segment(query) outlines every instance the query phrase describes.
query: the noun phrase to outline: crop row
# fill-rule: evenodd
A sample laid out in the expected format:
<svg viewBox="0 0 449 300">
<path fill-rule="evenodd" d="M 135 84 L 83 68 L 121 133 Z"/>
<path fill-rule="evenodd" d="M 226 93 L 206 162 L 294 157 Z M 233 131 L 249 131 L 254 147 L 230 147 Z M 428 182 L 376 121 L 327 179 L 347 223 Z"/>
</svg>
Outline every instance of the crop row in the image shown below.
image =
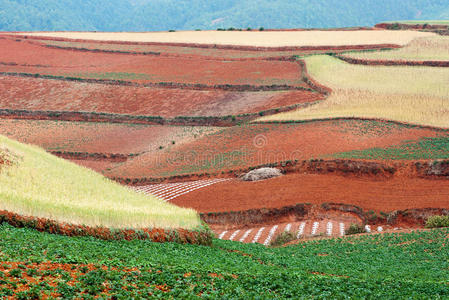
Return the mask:
<svg viewBox="0 0 449 300">
<path fill-rule="evenodd" d="M 1 291 L 6 295 L 23 292 L 26 288 L 19 289 L 18 281 L 23 280 L 21 287 L 27 287 L 28 291 L 62 297 L 91 298 L 96 296 L 124 298 L 154 297 L 171 298 L 193 298 L 280 299 L 302 297 L 322 299 L 329 298 L 383 298 L 387 299 L 408 298 L 449 298 L 447 284 L 449 277 L 449 255 L 446 250 L 448 229 L 419 232 L 373 235 L 306 242 L 287 247 L 269 248 L 254 244 L 244 244 L 226 241 L 214 240 L 212 247 L 166 243 L 162 244 L 136 240 L 126 242 L 120 241 L 103 241 L 87 237 L 72 238 L 41 233 L 28 229 L 18 229 L 3 224 L 0 228 L 1 267 L 2 272 Z M 44 283 L 33 283 L 33 279 L 41 278 Z"/>
</svg>

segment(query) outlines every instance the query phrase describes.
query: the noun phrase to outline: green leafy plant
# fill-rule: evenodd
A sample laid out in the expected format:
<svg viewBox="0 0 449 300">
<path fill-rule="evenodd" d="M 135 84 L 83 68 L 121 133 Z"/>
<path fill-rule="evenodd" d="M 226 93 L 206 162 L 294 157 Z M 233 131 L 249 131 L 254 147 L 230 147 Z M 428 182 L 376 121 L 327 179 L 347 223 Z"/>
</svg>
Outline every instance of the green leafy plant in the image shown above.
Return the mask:
<svg viewBox="0 0 449 300">
<path fill-rule="evenodd" d="M 366 231 L 362 225 L 352 223 L 346 231 L 345 233 L 346 235 L 350 235 L 362 233 L 365 233 Z"/>
<path fill-rule="evenodd" d="M 427 219 L 426 222 L 425 226 L 428 228 L 434 228 L 445 227 L 449 227 L 449 216 L 443 216 L 435 215 L 437 216 L 432 216 Z"/>
</svg>

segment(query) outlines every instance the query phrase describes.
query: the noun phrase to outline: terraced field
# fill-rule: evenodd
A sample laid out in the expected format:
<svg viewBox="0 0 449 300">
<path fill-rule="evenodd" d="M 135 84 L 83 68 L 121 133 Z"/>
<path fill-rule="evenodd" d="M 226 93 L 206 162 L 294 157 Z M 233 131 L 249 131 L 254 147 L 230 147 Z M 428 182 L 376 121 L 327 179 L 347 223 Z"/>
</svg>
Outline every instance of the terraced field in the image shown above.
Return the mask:
<svg viewBox="0 0 449 300">
<path fill-rule="evenodd" d="M 449 37 L 441 36 L 430 37 L 414 39 L 403 48 L 387 51 L 359 52 L 361 53 L 349 53 L 343 56 L 369 60 L 383 60 L 416 61 L 449 61 Z"/>
<path fill-rule="evenodd" d="M 307 87 L 302 81 L 300 65 L 295 62 L 259 60 L 255 62 L 241 61 L 218 61 L 200 60 L 193 58 L 163 57 L 140 55 L 124 55 L 109 53 L 103 53 L 83 52 L 48 48 L 39 45 L 7 39 L 0 39 L 0 47 L 5 50 L 0 53 L 0 72 L 36 74 L 86 79 L 107 80 L 119 80 L 142 84 L 149 83 L 174 83 L 194 85 L 198 84 L 209 85 L 286 85 L 298 87 Z"/>
<path fill-rule="evenodd" d="M 448 229 L 410 231 L 423 226 L 430 215 L 449 214 L 449 187 L 446 183 L 449 172 L 449 68 L 358 65 L 341 61 L 345 58 L 400 61 L 407 63 L 435 60 L 448 61 L 447 39 L 429 32 L 375 29 L 371 30 L 216 31 L 125 33 L 69 32 L 1 34 L 0 41 L 0 296 L 23 299 L 50 298 L 226 298 L 258 299 L 287 298 L 384 298 L 443 299 L 449 297 Z M 273 164 L 283 172 L 278 178 L 244 182 L 239 176 L 256 166 Z M 102 173 L 101 175 L 19 142 L 37 145 L 61 157 Z M 368 234 L 349 238 L 354 231 Z"/>
<path fill-rule="evenodd" d="M 327 100 L 312 107 L 304 109 L 260 118 L 264 121 L 283 120 L 306 120 L 326 118 L 345 117 L 378 118 L 417 124 L 434 126 L 446 128 L 449 126 L 449 118 L 447 106 L 449 95 L 449 86 L 446 81 L 449 76 L 449 68 L 421 67 L 395 66 L 372 66 L 352 65 L 329 56 L 314 56 L 306 58 L 307 67 L 310 74 L 317 81 L 332 88 L 333 92 Z"/>
<path fill-rule="evenodd" d="M 222 31 L 199 31 L 165 32 L 129 33 L 109 33 L 103 32 L 99 33 L 89 32 L 44 32 L 20 33 L 20 35 L 60 38 L 79 39 L 83 40 L 104 41 L 137 42 L 172 43 L 178 44 L 183 43 L 191 44 L 228 45 L 248 46 L 257 47 L 277 47 L 326 46 L 359 45 L 391 44 L 402 45 L 406 44 L 414 38 L 419 37 L 433 36 L 433 33 L 428 33 L 412 31 L 377 31 L 373 30 L 323 31 L 315 30 L 313 31 L 254 31 L 250 32 Z"/>
<path fill-rule="evenodd" d="M 396 145 L 426 137 L 436 137 L 446 134 L 438 130 L 409 127 L 386 122 L 348 120 L 322 121 L 294 124 L 252 124 L 223 129 L 192 142 L 166 149 L 162 149 L 156 156 L 143 154 L 107 172 L 107 176 L 116 177 L 141 178 L 165 177 L 183 174 L 213 173 L 228 170 L 244 168 L 265 164 L 298 159 L 299 160 L 332 156 L 335 152 L 358 150 Z"/>
<path fill-rule="evenodd" d="M 4 135 L 24 143 L 35 144 L 49 151 L 76 152 L 99 153 L 138 154 L 145 152 L 153 152 L 159 150 L 160 147 L 165 148 L 169 148 L 175 145 L 194 140 L 204 135 L 218 130 L 220 128 L 195 126 L 195 127 L 147 125 L 131 124 L 97 123 L 91 122 L 74 122 L 35 120 L 9 120 L 5 119 L 0 121 L 0 134 Z"/>
<path fill-rule="evenodd" d="M 0 104 L 2 109 L 41 111 L 77 111 L 152 116 L 161 116 L 167 118 L 172 118 L 178 116 L 221 116 L 236 115 L 248 113 L 257 113 L 261 111 L 317 101 L 324 97 L 317 92 L 301 91 L 236 92 L 220 90 L 167 89 L 161 88 L 136 87 L 116 85 L 110 85 L 52 80 L 47 79 L 0 76 Z"/>
</svg>

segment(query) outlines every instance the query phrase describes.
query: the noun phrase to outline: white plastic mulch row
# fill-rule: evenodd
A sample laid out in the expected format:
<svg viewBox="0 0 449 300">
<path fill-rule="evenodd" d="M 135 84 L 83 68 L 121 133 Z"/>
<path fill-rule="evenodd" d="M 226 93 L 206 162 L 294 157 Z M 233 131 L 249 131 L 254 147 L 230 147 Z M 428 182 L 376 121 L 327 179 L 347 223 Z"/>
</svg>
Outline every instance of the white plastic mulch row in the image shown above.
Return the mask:
<svg viewBox="0 0 449 300">
<path fill-rule="evenodd" d="M 238 241 L 246 243 L 260 243 L 265 245 L 269 244 L 280 227 L 282 225 L 275 225 L 271 227 L 251 228 L 246 230 L 243 234 L 238 240 Z M 326 228 L 324 233 L 328 236 L 332 236 L 334 233 L 334 228 L 338 228 L 335 235 L 344 236 L 345 234 L 345 224 L 341 222 L 337 224 L 339 225 L 334 226 L 333 222 L 329 221 L 326 225 Z M 237 236 L 241 231 L 240 229 L 231 232 L 227 231 L 222 232 L 218 235 L 218 239 L 235 240 Z M 301 222 L 298 227 L 297 232 L 297 238 L 299 238 L 305 234 L 306 222 Z M 313 222 L 310 231 L 310 235 L 319 235 L 318 229 L 319 229 L 320 222 Z M 283 231 L 292 232 L 292 224 L 290 223 L 284 227 Z M 264 232 L 266 232 L 266 229 L 269 230 L 267 237 L 263 240 L 259 241 Z M 252 239 L 248 239 L 249 236 L 254 230 L 256 233 Z M 225 235 L 229 232 L 231 235 L 225 238 Z M 379 231 L 383 230 L 381 227 Z"/>
<path fill-rule="evenodd" d="M 228 178 L 221 178 L 217 179 L 205 180 L 201 180 L 190 182 L 171 183 L 163 184 L 156 184 L 152 185 L 132 187 L 138 192 L 146 194 L 153 195 L 165 201 L 169 201 L 174 199 L 180 196 L 199 189 L 218 183 L 230 180 L 232 180 Z"/>
</svg>

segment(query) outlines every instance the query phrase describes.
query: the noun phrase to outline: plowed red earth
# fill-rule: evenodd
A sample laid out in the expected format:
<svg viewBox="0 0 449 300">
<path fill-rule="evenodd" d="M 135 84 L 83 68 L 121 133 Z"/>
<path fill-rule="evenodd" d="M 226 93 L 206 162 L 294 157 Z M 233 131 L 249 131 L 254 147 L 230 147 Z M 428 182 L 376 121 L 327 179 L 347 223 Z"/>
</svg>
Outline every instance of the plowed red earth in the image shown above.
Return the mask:
<svg viewBox="0 0 449 300">
<path fill-rule="evenodd" d="M 61 47 L 95 50 L 118 51 L 145 53 L 151 52 L 156 53 L 161 53 L 161 55 L 186 56 L 190 56 L 217 59 L 261 59 L 269 57 L 289 57 L 295 55 L 304 55 L 316 53 L 322 53 L 329 52 L 329 50 L 315 50 L 309 51 L 305 50 L 297 51 L 261 51 L 241 50 L 193 47 L 158 45 L 126 44 L 103 43 L 93 42 L 61 41 L 47 40 L 33 40 L 46 45 Z"/>
<path fill-rule="evenodd" d="M 274 92 L 231 92 L 216 90 L 205 91 L 182 89 L 168 89 L 137 87 L 84 83 L 9 76 L 0 76 L 0 107 L 11 109 L 42 110 L 65 111 L 82 111 L 170 117 L 183 116 L 214 116 L 235 115 L 247 113 L 256 113 L 260 111 L 297 104 L 316 101 L 322 99 L 322 95 L 306 91 Z"/>
<path fill-rule="evenodd" d="M 215 184 L 205 189 L 196 190 L 172 200 L 171 203 L 181 206 L 193 208 L 201 212 L 218 212 L 246 210 L 256 208 L 277 208 L 298 203 L 306 203 L 319 204 L 327 202 L 345 203 L 359 206 L 366 210 L 370 210 L 387 212 L 397 210 L 415 208 L 449 208 L 449 185 L 440 180 L 399 177 L 395 177 L 391 179 L 379 180 L 331 175 L 314 175 L 292 174 L 273 179 L 255 182 L 232 181 Z"/>
<path fill-rule="evenodd" d="M 301 80 L 301 68 L 296 62 L 259 60 L 255 61 L 218 61 L 179 57 L 166 57 L 104 53 L 84 52 L 50 48 L 26 42 L 19 42 L 7 39 L 0 39 L 0 62 L 4 64 L 0 66 L 0 72 L 19 72 L 46 75 L 53 75 L 97 79 L 109 79 L 131 81 L 138 83 L 174 82 L 179 83 L 216 85 L 214 84 L 261 85 L 283 84 L 299 86 L 306 86 Z M 13 63 L 19 65 L 9 65 Z"/>
<path fill-rule="evenodd" d="M 438 131 L 430 129 L 416 128 L 409 128 L 386 122 L 349 120 L 345 121 L 323 121 L 298 124 L 253 124 L 237 127 L 227 128 L 189 143 L 175 147 L 167 151 L 160 151 L 157 156 L 145 154 L 130 161 L 111 171 L 111 176 L 132 178 L 153 177 L 164 177 L 182 174 L 213 172 L 242 168 L 276 162 L 296 159 L 300 160 L 314 158 L 318 158 L 338 152 L 377 147 L 384 147 L 399 144 L 405 141 L 415 140 L 425 137 L 434 137 L 439 135 Z"/>
<path fill-rule="evenodd" d="M 93 123 L 31 120 L 0 120 L 0 134 L 25 143 L 34 144 L 40 146 L 49 151 L 87 152 L 94 153 L 103 153 L 126 154 L 156 151 L 161 147 L 170 147 L 175 141 L 175 144 L 194 140 L 196 135 L 197 139 L 206 133 L 213 132 L 218 129 L 211 127 L 194 127 L 172 126 L 146 125 L 135 125 L 107 123 Z"/>
</svg>

